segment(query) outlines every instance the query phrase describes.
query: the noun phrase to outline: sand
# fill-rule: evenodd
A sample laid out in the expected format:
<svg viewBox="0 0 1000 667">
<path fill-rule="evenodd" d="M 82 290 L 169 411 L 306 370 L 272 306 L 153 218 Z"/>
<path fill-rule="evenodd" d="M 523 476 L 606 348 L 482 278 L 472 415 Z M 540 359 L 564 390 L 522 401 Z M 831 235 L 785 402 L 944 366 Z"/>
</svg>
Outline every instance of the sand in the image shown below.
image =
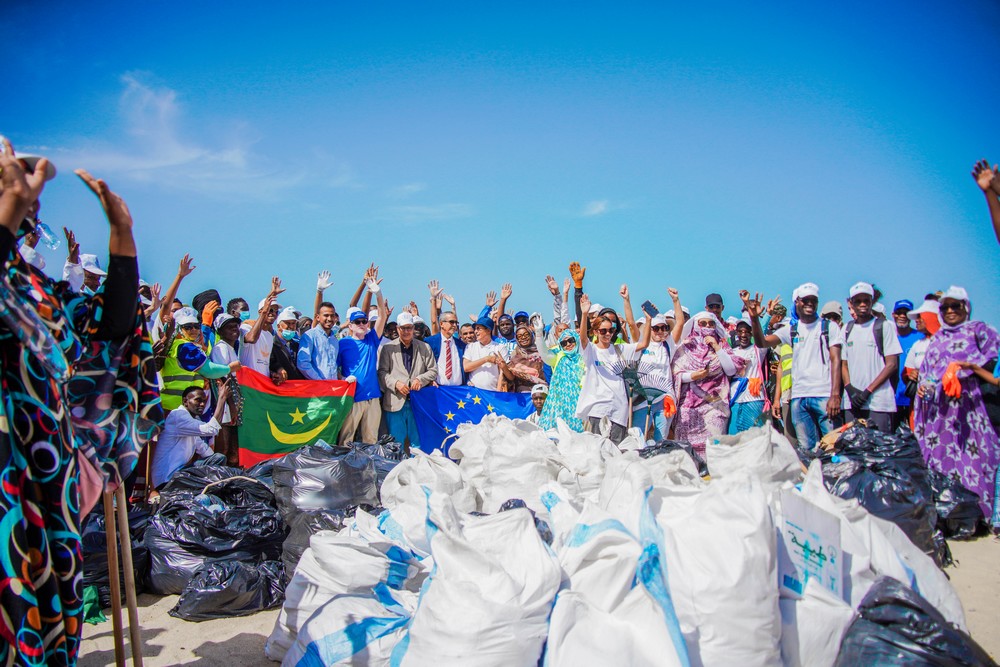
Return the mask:
<svg viewBox="0 0 1000 667">
<path fill-rule="evenodd" d="M 272 628 L 278 611 L 272 610 L 244 617 L 192 623 L 169 616 L 168 611 L 176 604 L 177 596 L 141 595 L 139 599 L 139 616 L 142 632 L 144 664 L 149 666 L 184 665 L 253 667 L 276 664 L 266 659 L 263 652 L 264 643 Z M 991 537 L 986 537 L 970 542 L 950 542 L 956 565 L 946 570 L 963 602 L 971 635 L 996 659 L 1000 659 L 1000 575 L 1000 541 Z M 113 626 L 110 620 L 96 626 L 85 624 L 80 667 L 93 667 L 114 664 Z M 130 655 L 127 638 L 125 651 Z"/>
</svg>

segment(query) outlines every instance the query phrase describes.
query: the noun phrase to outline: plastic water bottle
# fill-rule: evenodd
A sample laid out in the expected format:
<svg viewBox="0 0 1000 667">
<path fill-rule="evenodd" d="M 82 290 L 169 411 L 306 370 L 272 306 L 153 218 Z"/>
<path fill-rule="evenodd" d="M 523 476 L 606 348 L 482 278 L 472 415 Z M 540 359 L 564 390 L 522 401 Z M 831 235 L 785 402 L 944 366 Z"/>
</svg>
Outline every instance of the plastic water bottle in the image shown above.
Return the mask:
<svg viewBox="0 0 1000 667">
<path fill-rule="evenodd" d="M 52 231 L 44 222 L 38 221 L 35 226 L 35 230 L 41 242 L 50 250 L 54 250 L 58 249 L 61 243 L 61 239 L 52 233 Z"/>
</svg>

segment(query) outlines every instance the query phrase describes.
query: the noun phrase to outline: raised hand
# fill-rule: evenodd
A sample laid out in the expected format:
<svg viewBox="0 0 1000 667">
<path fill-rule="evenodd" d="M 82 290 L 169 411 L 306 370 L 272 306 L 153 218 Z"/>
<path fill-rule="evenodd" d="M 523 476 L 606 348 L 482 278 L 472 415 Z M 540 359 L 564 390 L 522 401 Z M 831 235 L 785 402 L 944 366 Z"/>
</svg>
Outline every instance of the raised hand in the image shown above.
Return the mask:
<svg viewBox="0 0 1000 667">
<path fill-rule="evenodd" d="M 505 300 L 509 298 L 512 294 L 512 286 L 509 282 L 502 285 L 501 292 L 500 297 L 501 295 L 501 300 Z"/>
<path fill-rule="evenodd" d="M 580 302 L 580 310 L 583 314 L 585 318 L 586 317 L 591 305 L 591 301 L 588 295 L 585 293 L 581 295 Z"/>
<path fill-rule="evenodd" d="M 986 192 L 992 187 L 995 191 L 1000 186 L 996 179 L 998 169 L 995 164 L 991 169 L 987 160 L 983 159 L 975 164 L 971 173 L 972 176 L 982 191 Z"/>
<path fill-rule="evenodd" d="M 18 229 L 40 195 L 44 187 L 48 161 L 43 158 L 36 165 L 33 173 L 28 174 L 16 157 L 14 149 L 8 139 L 3 138 L 2 143 L 3 150 L 0 154 L 0 223 L 12 231 L 16 237 Z"/>
<path fill-rule="evenodd" d="M 191 274 L 196 268 L 193 264 L 193 259 L 186 253 L 185 256 L 180 260 L 180 264 L 178 274 L 181 277 L 185 277 Z"/>
<path fill-rule="evenodd" d="M 68 259 L 70 264 L 79 264 L 79 245 L 76 241 L 74 232 L 65 227 L 64 228 L 64 234 L 67 241 Z"/>
<path fill-rule="evenodd" d="M 428 283 L 428 287 L 431 297 L 437 300 L 440 296 L 444 289 L 440 287 L 438 280 L 432 280 Z"/>
<path fill-rule="evenodd" d="M 271 289 L 270 296 L 275 297 L 285 291 L 285 289 L 281 288 L 281 281 L 279 277 L 273 276 L 271 282 L 272 286 Z"/>
<path fill-rule="evenodd" d="M 629 293 L 629 289 L 627 284 L 622 284 L 619 290 L 619 293 L 623 300 L 629 300 L 630 298 Z"/>
<path fill-rule="evenodd" d="M 774 309 L 781 303 L 781 299 L 780 295 L 773 298 L 768 300 L 766 306 L 766 312 L 770 315 L 774 316 Z"/>
<path fill-rule="evenodd" d="M 370 293 L 378 293 L 380 289 L 379 285 L 381 281 L 378 276 L 379 267 L 372 264 L 366 272 L 365 277 L 365 283 Z"/>
<path fill-rule="evenodd" d="M 763 296 L 761 293 L 757 292 L 755 298 L 751 299 L 750 294 L 747 290 L 740 290 L 739 295 L 744 304 L 746 311 L 750 317 L 754 317 L 759 318 L 763 311 L 761 304 Z"/>
<path fill-rule="evenodd" d="M 558 294 L 558 285 L 554 277 L 550 275 L 546 275 L 545 278 L 546 283 L 551 294 L 555 295 Z"/>
<path fill-rule="evenodd" d="M 159 283 L 155 283 L 150 287 L 151 297 L 151 308 L 154 310 L 159 308 L 161 301 L 161 286 Z"/>
<path fill-rule="evenodd" d="M 419 316 L 419 310 L 418 306 L 415 301 L 411 300 L 409 305 L 411 314 L 415 316 Z"/>
<path fill-rule="evenodd" d="M 448 294 L 444 294 L 443 297 L 444 301 L 447 302 L 452 308 L 454 312 L 455 306 L 455 300 L 453 296 Z"/>
<path fill-rule="evenodd" d="M 331 273 L 327 270 L 323 270 L 318 273 L 317 283 L 316 286 L 318 292 L 322 292 L 332 286 L 333 282 L 331 278 Z"/>
<path fill-rule="evenodd" d="M 486 305 L 491 308 L 497 303 L 497 297 L 495 291 L 491 291 L 486 294 Z"/>
<path fill-rule="evenodd" d="M 564 279 L 563 288 L 563 292 L 564 294 L 568 294 L 570 286 L 571 286 L 571 281 L 569 278 L 565 278 L 567 279 Z"/>
<path fill-rule="evenodd" d="M 586 267 L 581 267 L 580 263 L 574 261 L 569 266 L 569 271 L 576 288 L 582 289 L 586 270 Z"/>
<path fill-rule="evenodd" d="M 679 299 L 679 294 L 678 290 L 672 287 L 668 287 L 667 290 L 668 294 L 672 300 L 672 301 L 677 302 Z"/>
<path fill-rule="evenodd" d="M 122 198 L 110 190 L 105 181 L 94 177 L 84 169 L 78 169 L 74 172 L 99 199 L 111 226 L 123 229 L 131 229 L 133 225 L 132 217 L 127 206 Z"/>
</svg>

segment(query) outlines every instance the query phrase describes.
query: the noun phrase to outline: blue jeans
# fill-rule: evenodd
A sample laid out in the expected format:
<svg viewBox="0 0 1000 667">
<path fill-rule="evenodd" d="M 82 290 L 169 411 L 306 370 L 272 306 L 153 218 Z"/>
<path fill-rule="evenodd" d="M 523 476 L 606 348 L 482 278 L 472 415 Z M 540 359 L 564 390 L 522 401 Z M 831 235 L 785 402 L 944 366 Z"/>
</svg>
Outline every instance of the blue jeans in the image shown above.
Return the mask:
<svg viewBox="0 0 1000 667">
<path fill-rule="evenodd" d="M 800 446 L 806 449 L 813 449 L 819 440 L 831 430 L 833 426 L 827 414 L 827 398 L 811 397 L 804 398 L 793 398 L 790 403 L 792 423 Z"/>
<path fill-rule="evenodd" d="M 408 437 L 411 449 L 420 447 L 420 441 L 412 409 L 409 400 L 406 400 L 404 406 L 401 410 L 394 412 L 384 412 L 389 433 L 398 443 L 403 444 Z"/>
<path fill-rule="evenodd" d="M 644 430 L 646 423 L 647 415 L 649 416 L 649 422 L 651 427 L 649 437 L 652 441 L 658 443 L 667 438 L 673 417 L 668 418 L 664 416 L 663 401 L 658 401 L 650 407 L 648 403 L 644 406 L 633 411 L 632 425 Z M 645 429 L 642 435 L 646 436 Z"/>
</svg>

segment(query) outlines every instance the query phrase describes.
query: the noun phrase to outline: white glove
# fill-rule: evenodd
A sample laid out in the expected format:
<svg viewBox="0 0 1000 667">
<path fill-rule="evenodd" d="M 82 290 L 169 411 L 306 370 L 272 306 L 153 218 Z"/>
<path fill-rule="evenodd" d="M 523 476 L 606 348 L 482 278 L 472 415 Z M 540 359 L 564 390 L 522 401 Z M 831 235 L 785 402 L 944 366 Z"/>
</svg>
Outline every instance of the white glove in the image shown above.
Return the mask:
<svg viewBox="0 0 1000 667">
<path fill-rule="evenodd" d="M 333 282 L 330 277 L 331 275 L 329 270 L 324 270 L 319 272 L 316 286 L 317 291 L 321 292 L 328 288 L 332 286 Z"/>
<path fill-rule="evenodd" d="M 351 375 L 347 377 L 344 380 L 350 383 L 355 383 L 357 382 L 357 378 L 355 376 Z"/>
<path fill-rule="evenodd" d="M 376 294 L 380 292 L 380 285 L 376 281 L 372 280 L 367 280 L 366 284 L 368 291 L 372 294 Z"/>
</svg>

